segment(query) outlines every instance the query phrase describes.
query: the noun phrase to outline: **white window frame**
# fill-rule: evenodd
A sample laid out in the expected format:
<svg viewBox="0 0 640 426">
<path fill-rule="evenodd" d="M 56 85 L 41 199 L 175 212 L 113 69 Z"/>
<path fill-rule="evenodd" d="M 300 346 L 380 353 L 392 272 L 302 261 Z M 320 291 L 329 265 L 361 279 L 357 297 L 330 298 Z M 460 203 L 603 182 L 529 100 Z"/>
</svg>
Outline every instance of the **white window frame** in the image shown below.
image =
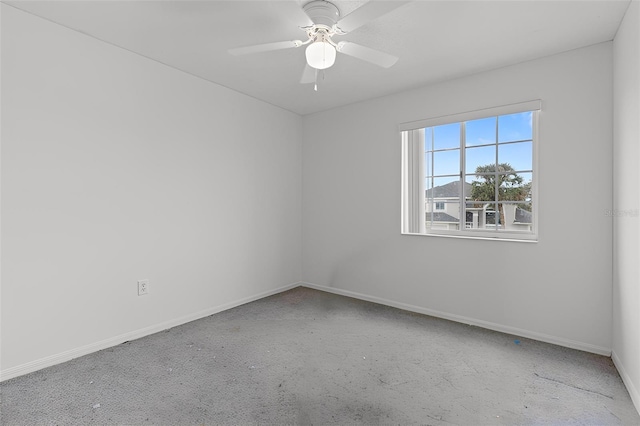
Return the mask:
<svg viewBox="0 0 640 426">
<path fill-rule="evenodd" d="M 450 115 L 403 123 L 398 126 L 401 133 L 402 149 L 401 209 L 402 213 L 401 233 L 407 235 L 416 235 L 514 241 L 536 242 L 538 238 L 538 207 L 540 202 L 538 192 L 538 175 L 539 117 L 542 105 L 540 100 L 530 101 Z M 418 216 L 424 216 L 424 206 L 421 210 L 414 207 L 426 203 L 424 188 L 424 129 L 431 127 L 455 123 L 459 123 L 497 116 L 514 114 L 532 111 L 532 217 L 532 231 L 498 230 L 470 229 L 465 228 L 464 217 L 459 218 L 459 230 L 427 229 L 425 225 L 416 225 Z M 462 130 L 460 153 L 461 161 L 460 171 L 461 175 L 460 182 L 465 182 L 464 173 L 464 130 Z M 422 160 L 414 156 L 421 150 L 415 143 L 422 136 Z M 415 198 L 420 193 L 422 197 L 422 202 L 416 202 Z M 462 207 L 465 202 L 461 193 L 460 206 Z"/>
</svg>

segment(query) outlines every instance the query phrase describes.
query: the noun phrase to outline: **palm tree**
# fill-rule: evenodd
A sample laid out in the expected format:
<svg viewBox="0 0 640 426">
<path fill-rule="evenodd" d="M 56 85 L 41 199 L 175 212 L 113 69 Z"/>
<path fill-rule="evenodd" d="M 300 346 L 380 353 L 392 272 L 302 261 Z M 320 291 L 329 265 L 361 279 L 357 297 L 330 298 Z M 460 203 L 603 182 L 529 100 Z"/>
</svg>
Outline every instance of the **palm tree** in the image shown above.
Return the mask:
<svg viewBox="0 0 640 426">
<path fill-rule="evenodd" d="M 531 182 L 523 184 L 523 178 L 517 174 L 511 165 L 507 163 L 502 163 L 497 165 L 497 170 L 495 164 L 490 164 L 482 166 L 478 166 L 475 171 L 477 180 L 472 182 L 471 198 L 475 201 L 480 201 L 487 202 L 496 200 L 496 184 L 497 186 L 497 201 L 528 201 L 531 197 Z M 503 203 L 498 204 L 500 223 L 504 225 L 505 221 Z"/>
</svg>

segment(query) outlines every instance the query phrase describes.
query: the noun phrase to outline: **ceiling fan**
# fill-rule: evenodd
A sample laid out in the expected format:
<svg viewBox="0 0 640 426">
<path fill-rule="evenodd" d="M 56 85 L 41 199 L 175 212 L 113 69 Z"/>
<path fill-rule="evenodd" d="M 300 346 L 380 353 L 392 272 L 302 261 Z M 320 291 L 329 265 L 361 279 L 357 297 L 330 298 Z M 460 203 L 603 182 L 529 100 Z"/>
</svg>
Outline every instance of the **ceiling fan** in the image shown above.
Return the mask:
<svg viewBox="0 0 640 426">
<path fill-rule="evenodd" d="M 295 2 L 283 2 L 278 4 L 294 4 L 300 13 L 300 20 L 305 20 L 308 24 L 298 27 L 307 33 L 307 41 L 297 40 L 274 42 L 230 49 L 229 53 L 233 55 L 241 55 L 300 47 L 306 45 L 305 55 L 307 62 L 300 83 L 315 83 L 314 88 L 317 91 L 317 84 L 318 70 L 323 70 L 332 66 L 335 62 L 337 52 L 375 64 L 384 68 L 389 68 L 397 62 L 398 57 L 355 43 L 347 41 L 335 42 L 332 37 L 345 35 L 372 20 L 382 16 L 410 1 L 379 1 L 371 0 L 344 17 L 341 18 L 340 12 L 337 6 L 327 0 L 314 0 L 304 4 L 300 10 Z"/>
</svg>

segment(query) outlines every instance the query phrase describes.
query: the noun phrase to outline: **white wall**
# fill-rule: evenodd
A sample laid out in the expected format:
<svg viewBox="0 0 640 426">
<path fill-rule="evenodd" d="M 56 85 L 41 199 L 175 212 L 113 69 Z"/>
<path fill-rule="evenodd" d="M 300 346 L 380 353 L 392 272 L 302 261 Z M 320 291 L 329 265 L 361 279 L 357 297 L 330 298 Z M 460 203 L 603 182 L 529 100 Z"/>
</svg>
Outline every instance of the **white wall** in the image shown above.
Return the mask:
<svg viewBox="0 0 640 426">
<path fill-rule="evenodd" d="M 604 213 L 612 204 L 612 42 L 602 44 L 304 117 L 303 170 L 303 281 L 346 294 L 357 293 L 370 299 L 604 354 L 611 351 L 612 219 Z M 400 235 L 400 140 L 398 123 L 520 102 L 541 99 L 539 165 L 539 243 L 523 243 Z"/>
<path fill-rule="evenodd" d="M 134 337 L 276 291 L 300 280 L 301 208 L 301 117 L 8 7 L 2 4 L 2 371 L 4 379 Z M 150 295 L 137 297 L 137 279 L 150 278 Z"/>
<path fill-rule="evenodd" d="M 604 213 L 611 208 L 612 175 L 632 188 L 616 197 L 615 209 L 638 208 L 637 129 L 638 106 L 627 93 L 638 89 L 637 56 L 638 5 L 635 1 L 615 42 L 616 107 L 624 110 L 616 122 L 616 168 L 612 170 L 612 43 L 608 43 L 305 117 L 303 130 L 300 117 L 2 5 L 2 242 L 2 375 L 4 379 L 193 318 L 276 291 L 301 279 L 313 284 L 336 291 L 352 292 L 381 301 L 600 353 L 613 350 L 618 365 L 625 367 L 627 386 L 640 383 L 637 269 L 638 235 L 637 218 L 618 218 L 616 232 L 616 288 L 613 317 L 614 337 L 611 341 L 612 219 Z M 400 150 L 397 123 L 522 101 L 542 98 L 540 142 L 540 241 L 536 244 L 400 236 Z M 151 295 L 136 296 L 136 279 L 151 279 Z M 567 195 L 574 198 L 576 210 L 564 211 Z M 498 252 L 502 262 L 494 269 L 485 268 Z M 572 227 L 562 220 L 572 214 Z"/>
<path fill-rule="evenodd" d="M 637 408 L 640 412 L 640 269 L 639 265 L 640 253 L 640 176 L 638 169 L 640 157 L 640 2 L 634 1 L 630 6 L 614 41 L 614 187 L 614 279 L 613 306 L 613 358 Z"/>
</svg>

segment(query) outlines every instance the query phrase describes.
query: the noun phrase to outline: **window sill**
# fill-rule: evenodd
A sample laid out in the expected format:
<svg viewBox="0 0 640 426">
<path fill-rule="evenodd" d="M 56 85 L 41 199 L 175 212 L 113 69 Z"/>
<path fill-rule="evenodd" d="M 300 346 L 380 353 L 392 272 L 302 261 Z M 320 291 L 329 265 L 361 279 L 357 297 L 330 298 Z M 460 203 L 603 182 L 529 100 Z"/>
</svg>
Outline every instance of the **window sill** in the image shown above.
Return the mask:
<svg viewBox="0 0 640 426">
<path fill-rule="evenodd" d="M 519 238 L 516 236 L 508 235 L 510 236 L 504 236 L 494 237 L 483 235 L 471 235 L 467 234 L 459 235 L 446 234 L 434 233 L 428 233 L 424 234 L 420 233 L 401 233 L 401 235 L 413 236 L 432 237 L 444 238 L 463 239 L 494 241 L 512 242 L 525 243 L 538 243 L 537 235 L 527 234 L 527 238 Z"/>
</svg>

